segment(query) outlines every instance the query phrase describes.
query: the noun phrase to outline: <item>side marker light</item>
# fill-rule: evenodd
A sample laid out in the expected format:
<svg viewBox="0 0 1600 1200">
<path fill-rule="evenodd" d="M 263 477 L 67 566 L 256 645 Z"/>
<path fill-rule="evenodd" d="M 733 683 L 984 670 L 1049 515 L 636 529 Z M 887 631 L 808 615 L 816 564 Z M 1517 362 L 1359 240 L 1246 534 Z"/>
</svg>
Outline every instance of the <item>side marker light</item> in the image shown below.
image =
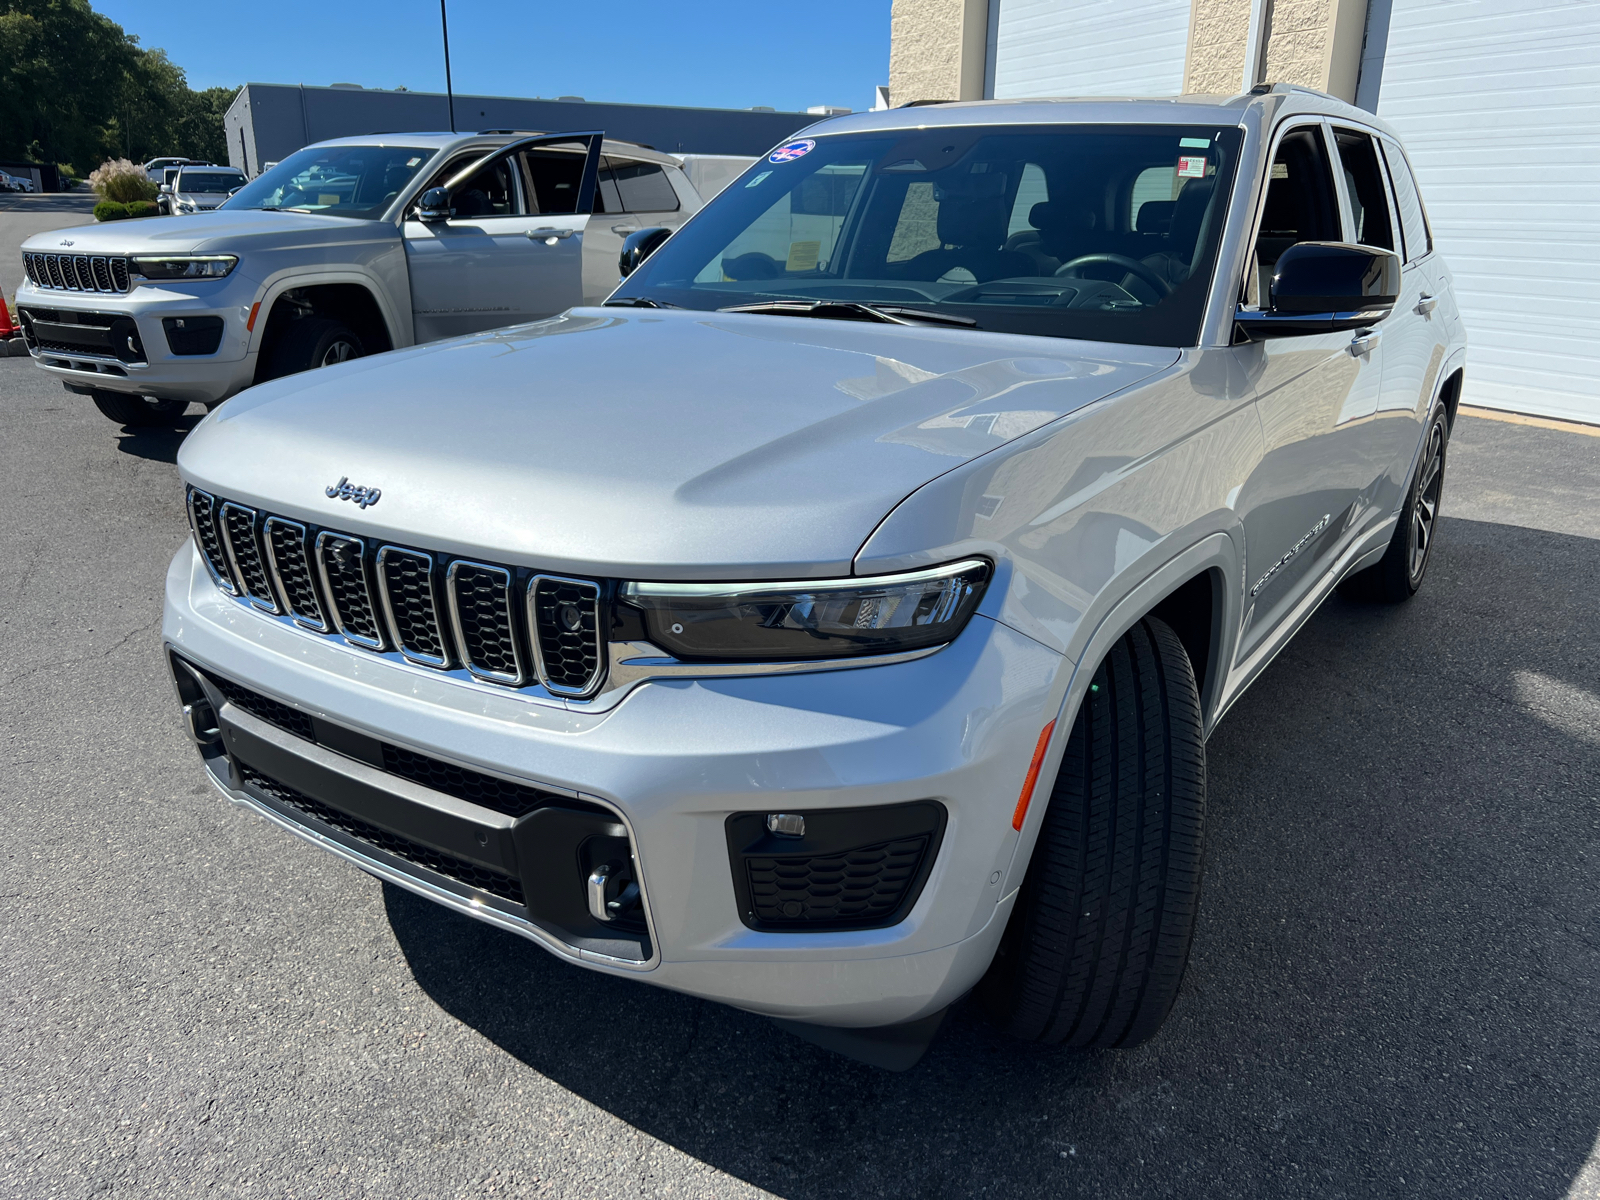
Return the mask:
<svg viewBox="0 0 1600 1200">
<path fill-rule="evenodd" d="M 1057 721 L 1052 720 L 1041 732 L 1029 767 L 1013 817 L 1012 824 L 1014 830 L 1020 831 L 1027 813 L 1050 742 Z"/>
<path fill-rule="evenodd" d="M 246 327 L 248 332 L 252 332 L 257 318 L 260 306 L 260 302 L 258 301 L 253 304 L 248 317 Z"/>
</svg>

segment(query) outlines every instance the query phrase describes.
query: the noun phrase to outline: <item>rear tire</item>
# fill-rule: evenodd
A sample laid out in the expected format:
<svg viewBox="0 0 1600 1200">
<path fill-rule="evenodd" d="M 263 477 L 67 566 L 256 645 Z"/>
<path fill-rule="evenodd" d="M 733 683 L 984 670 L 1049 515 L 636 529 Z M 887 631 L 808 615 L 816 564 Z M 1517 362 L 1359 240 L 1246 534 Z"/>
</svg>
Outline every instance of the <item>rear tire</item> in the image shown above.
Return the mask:
<svg viewBox="0 0 1600 1200">
<path fill-rule="evenodd" d="M 1449 435 L 1448 417 L 1442 407 L 1433 414 L 1390 546 L 1376 565 L 1347 577 L 1339 586 L 1340 594 L 1352 601 L 1397 604 L 1409 599 L 1421 588 L 1436 537 Z"/>
<path fill-rule="evenodd" d="M 1187 960 L 1198 907 L 1205 800 L 1205 766 L 1199 698 L 1191 664 L 1178 637 L 1164 622 L 1148 617 L 1123 637 L 1100 665 L 1076 718 L 1027 874 L 995 959 L 978 990 L 995 1021 L 1021 1040 L 1086 1048 L 1130 1048 L 1154 1036 L 1175 1001 Z"/>
<path fill-rule="evenodd" d="M 343 322 L 329 318 L 305 317 L 290 323 L 283 331 L 272 351 L 264 378 L 273 379 L 364 356 L 365 350 L 360 338 Z"/>
<path fill-rule="evenodd" d="M 187 401 L 151 398 L 96 389 L 90 394 L 94 403 L 104 416 L 125 426 L 142 427 L 171 427 L 187 410 Z"/>
</svg>

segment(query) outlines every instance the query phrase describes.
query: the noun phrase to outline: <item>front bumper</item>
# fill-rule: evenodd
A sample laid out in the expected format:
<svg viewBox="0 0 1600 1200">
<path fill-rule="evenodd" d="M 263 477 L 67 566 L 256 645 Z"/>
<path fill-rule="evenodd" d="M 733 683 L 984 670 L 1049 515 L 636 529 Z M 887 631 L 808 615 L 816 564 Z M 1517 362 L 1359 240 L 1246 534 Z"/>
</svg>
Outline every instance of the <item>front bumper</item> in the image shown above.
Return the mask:
<svg viewBox="0 0 1600 1200">
<path fill-rule="evenodd" d="M 15 307 L 23 313 L 46 311 L 99 321 L 133 322 L 139 354 L 129 353 L 124 336 L 117 348 L 97 345 L 98 337 L 42 342 L 22 323 L 35 364 L 73 386 L 209 404 L 221 401 L 252 384 L 256 357 L 249 350 L 251 335 L 246 325 L 259 288 L 256 282 L 236 271 L 225 279 L 181 286 L 142 284 L 125 293 L 76 291 L 40 287 L 27 280 L 17 290 Z M 163 319 L 220 317 L 224 327 L 215 353 L 182 355 L 172 352 Z"/>
<path fill-rule="evenodd" d="M 231 798 L 392 882 L 526 937 L 592 969 L 638 976 L 652 983 L 770 1015 L 844 1027 L 896 1024 L 936 1012 L 973 986 L 991 959 L 1021 875 L 1010 817 L 1064 662 L 1058 654 L 988 618 L 978 617 L 955 643 L 930 657 L 890 666 L 790 676 L 660 681 L 640 685 L 612 710 L 594 713 L 382 659 L 278 622 L 219 592 L 188 542 L 168 570 L 164 639 L 191 664 L 343 730 L 561 796 L 613 818 L 625 833 L 643 895 L 647 931 L 637 952 L 521 917 L 516 909 L 298 815 L 240 776 L 225 743 L 203 751 L 214 780 Z M 797 932 L 764 932 L 742 922 L 730 862 L 727 822 L 730 813 L 799 812 L 892 806 L 933 800 L 947 817 L 925 884 L 903 919 L 885 928 Z M 362 771 L 338 753 L 277 735 L 288 771 Z M 459 814 L 488 834 L 480 852 L 448 830 L 425 837 L 487 861 L 501 816 L 484 810 Z M 273 734 L 227 710 L 220 715 L 250 738 Z"/>
</svg>

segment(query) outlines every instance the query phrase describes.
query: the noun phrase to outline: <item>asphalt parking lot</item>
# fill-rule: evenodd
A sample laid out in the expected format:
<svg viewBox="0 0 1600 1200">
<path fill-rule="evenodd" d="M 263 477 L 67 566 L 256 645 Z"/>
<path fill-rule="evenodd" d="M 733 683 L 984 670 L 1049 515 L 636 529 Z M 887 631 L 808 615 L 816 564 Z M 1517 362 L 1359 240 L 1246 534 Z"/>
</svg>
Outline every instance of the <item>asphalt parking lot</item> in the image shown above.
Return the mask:
<svg viewBox="0 0 1600 1200">
<path fill-rule="evenodd" d="M 160 590 L 167 560 L 186 535 L 174 458 L 183 433 L 123 431 L 22 360 L 0 360 L 0 844 L 0 1196 L 617 1197 L 1515 1197 L 1600 1197 L 1600 438 L 1462 417 L 1453 444 L 1441 538 L 1423 594 L 1396 610 L 1329 601 L 1211 740 L 1210 828 L 1201 923 L 1183 993 L 1167 1028 L 1144 1049 L 1088 1055 L 1017 1047 L 961 1006 L 918 1068 L 896 1076 L 831 1056 L 749 1014 L 573 968 L 526 943 L 389 888 L 225 803 L 206 782 L 181 729 L 159 651 Z"/>
</svg>

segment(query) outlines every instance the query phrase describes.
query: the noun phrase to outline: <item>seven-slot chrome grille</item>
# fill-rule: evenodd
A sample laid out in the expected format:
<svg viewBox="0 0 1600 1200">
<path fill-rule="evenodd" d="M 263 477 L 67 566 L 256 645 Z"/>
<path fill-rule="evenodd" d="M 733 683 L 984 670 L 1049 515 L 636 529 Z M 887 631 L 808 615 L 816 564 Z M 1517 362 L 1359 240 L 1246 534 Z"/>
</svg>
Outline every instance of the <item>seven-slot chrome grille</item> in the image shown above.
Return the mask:
<svg viewBox="0 0 1600 1200">
<path fill-rule="evenodd" d="M 23 254 L 25 272 L 30 280 L 38 286 L 58 290 L 120 294 L 131 290 L 130 262 L 126 256 L 107 256 L 27 252 Z"/>
<path fill-rule="evenodd" d="M 604 676 L 602 590 L 597 582 L 540 574 L 379 542 L 269 514 L 192 487 L 187 491 L 187 505 L 197 547 L 220 588 L 254 607 L 370 651 L 398 653 L 410 662 L 441 670 L 464 669 L 474 677 L 510 687 L 540 684 L 554 696 L 581 697 L 593 694 Z"/>
</svg>

